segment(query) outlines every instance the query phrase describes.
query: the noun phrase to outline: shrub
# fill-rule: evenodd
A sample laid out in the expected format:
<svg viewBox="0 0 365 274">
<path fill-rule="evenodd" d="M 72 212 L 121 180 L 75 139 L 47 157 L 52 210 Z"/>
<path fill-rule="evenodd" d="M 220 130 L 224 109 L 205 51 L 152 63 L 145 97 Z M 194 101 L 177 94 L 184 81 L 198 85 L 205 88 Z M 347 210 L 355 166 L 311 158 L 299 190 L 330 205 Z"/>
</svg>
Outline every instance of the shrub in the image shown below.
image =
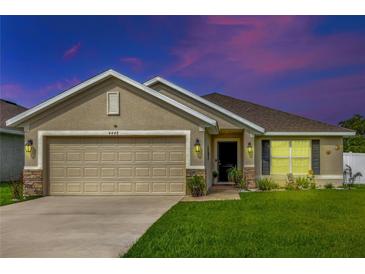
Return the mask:
<svg viewBox="0 0 365 274">
<path fill-rule="evenodd" d="M 206 194 L 206 185 L 203 177 L 202 176 L 194 175 L 187 181 L 187 185 L 193 197 L 195 197 L 202 196 Z"/>
<path fill-rule="evenodd" d="M 247 191 L 248 187 L 248 184 L 246 178 L 242 178 L 239 183 L 238 185 L 240 189 L 246 189 Z"/>
<path fill-rule="evenodd" d="M 316 184 L 313 180 L 310 184 L 310 189 L 316 189 Z"/>
<path fill-rule="evenodd" d="M 327 189 L 332 189 L 333 188 L 333 184 L 332 183 L 328 183 L 323 186 Z"/>
<path fill-rule="evenodd" d="M 227 173 L 228 177 L 229 180 L 235 183 L 236 186 L 238 186 L 240 185 L 242 180 L 243 180 L 243 174 L 241 170 L 240 171 L 237 167 L 233 167 L 229 169 L 228 169 Z"/>
<path fill-rule="evenodd" d="M 297 183 L 293 175 L 294 174 L 289 173 L 288 175 L 287 173 L 286 188 L 288 190 L 298 190 L 299 188 Z"/>
<path fill-rule="evenodd" d="M 23 199 L 23 177 L 21 173 L 19 180 L 11 180 L 10 183 L 10 188 L 12 199 L 21 200 Z"/>
<path fill-rule="evenodd" d="M 295 177 L 295 182 L 298 187 L 298 188 L 303 189 L 308 189 L 310 185 L 310 181 L 308 177 L 297 177 L 296 179 Z"/>
<path fill-rule="evenodd" d="M 269 178 L 265 177 L 267 178 L 261 178 L 256 181 L 257 187 L 261 190 L 269 190 L 276 189 L 278 188 L 278 184 L 277 184 L 270 178 Z"/>
</svg>

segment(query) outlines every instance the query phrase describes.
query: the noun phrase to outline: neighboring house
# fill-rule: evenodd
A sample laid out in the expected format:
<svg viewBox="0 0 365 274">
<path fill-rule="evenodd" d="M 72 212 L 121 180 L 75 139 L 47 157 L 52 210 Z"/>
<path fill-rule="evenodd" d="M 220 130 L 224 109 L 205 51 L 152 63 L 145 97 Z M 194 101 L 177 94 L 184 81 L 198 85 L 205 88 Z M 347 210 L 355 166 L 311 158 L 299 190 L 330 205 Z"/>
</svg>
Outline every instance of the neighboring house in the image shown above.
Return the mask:
<svg viewBox="0 0 365 274">
<path fill-rule="evenodd" d="M 5 181 L 18 180 L 23 170 L 24 164 L 24 134 L 22 128 L 8 127 L 6 125 L 6 120 L 28 109 L 6 100 L 0 99 L 0 181 Z"/>
<path fill-rule="evenodd" d="M 201 97 L 159 77 L 150 80 L 142 84 L 112 70 L 108 70 L 62 93 L 7 121 L 8 126 L 24 128 L 26 139 L 33 142 L 32 152 L 26 154 L 24 172 L 26 194 L 61 195 L 184 195 L 186 191 L 186 179 L 195 174 L 204 176 L 209 188 L 213 184 L 212 171 L 219 171 L 216 184 L 228 182 L 226 170 L 234 165 L 243 170 L 251 184 L 260 176 L 270 176 L 279 182 L 284 183 L 287 173 L 302 176 L 313 170 L 318 184 L 342 182 L 342 161 L 343 136 L 355 135 L 353 131 L 294 115 L 216 93 Z"/>
</svg>

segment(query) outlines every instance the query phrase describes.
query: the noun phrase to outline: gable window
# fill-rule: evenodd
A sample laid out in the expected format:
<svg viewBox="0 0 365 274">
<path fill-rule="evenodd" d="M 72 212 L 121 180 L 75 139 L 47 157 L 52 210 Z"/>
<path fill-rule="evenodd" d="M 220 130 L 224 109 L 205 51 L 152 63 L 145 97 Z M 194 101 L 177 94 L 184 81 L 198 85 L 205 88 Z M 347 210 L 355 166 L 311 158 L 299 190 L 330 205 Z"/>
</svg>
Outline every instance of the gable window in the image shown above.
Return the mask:
<svg viewBox="0 0 365 274">
<path fill-rule="evenodd" d="M 107 92 L 107 114 L 110 115 L 119 115 L 120 113 L 120 107 L 119 96 L 119 92 L 116 92 L 112 91 L 114 92 Z"/>
<path fill-rule="evenodd" d="M 284 140 L 278 141 L 271 141 L 271 174 L 276 175 L 285 175 L 289 173 L 296 175 L 306 175 L 311 168 L 311 146 L 309 140 L 294 140 L 290 141 Z"/>
</svg>

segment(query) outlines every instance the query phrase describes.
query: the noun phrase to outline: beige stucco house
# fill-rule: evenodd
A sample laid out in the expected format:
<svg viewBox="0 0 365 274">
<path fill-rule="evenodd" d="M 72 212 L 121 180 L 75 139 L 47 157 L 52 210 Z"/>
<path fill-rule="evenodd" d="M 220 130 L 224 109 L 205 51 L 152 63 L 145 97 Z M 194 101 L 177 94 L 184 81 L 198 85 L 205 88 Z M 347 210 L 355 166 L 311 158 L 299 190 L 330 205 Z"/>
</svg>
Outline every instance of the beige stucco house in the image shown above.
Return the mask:
<svg viewBox="0 0 365 274">
<path fill-rule="evenodd" d="M 194 174 L 203 175 L 209 188 L 213 184 L 228 183 L 226 170 L 234 165 L 243 170 L 251 184 L 260 176 L 270 176 L 279 182 L 284 182 L 287 173 L 291 172 L 296 176 L 306 175 L 312 169 L 319 185 L 327 182 L 338 183 L 342 182 L 342 140 L 344 136 L 354 135 L 353 131 L 312 120 L 215 93 L 201 97 L 158 76 L 142 84 L 112 70 L 108 70 L 8 120 L 6 125 L 23 128 L 31 151 L 25 154 L 24 180 L 26 195 L 186 195 L 186 180 Z M 219 175 L 214 179 L 211 174 L 216 170 Z"/>
</svg>

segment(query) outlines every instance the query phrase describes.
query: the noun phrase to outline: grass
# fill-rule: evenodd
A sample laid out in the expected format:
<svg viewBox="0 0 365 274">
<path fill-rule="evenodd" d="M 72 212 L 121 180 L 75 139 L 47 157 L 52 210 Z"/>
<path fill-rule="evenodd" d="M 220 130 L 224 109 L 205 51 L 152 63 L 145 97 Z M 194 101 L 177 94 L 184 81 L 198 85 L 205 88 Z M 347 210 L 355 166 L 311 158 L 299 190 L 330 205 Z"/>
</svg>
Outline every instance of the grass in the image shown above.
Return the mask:
<svg viewBox="0 0 365 274">
<path fill-rule="evenodd" d="M 13 200 L 12 197 L 10 183 L 5 182 L 1 182 L 0 185 L 0 206 L 11 204 L 28 200 L 39 198 L 39 196 L 37 196 L 27 197 L 21 200 Z"/>
<path fill-rule="evenodd" d="M 123 257 L 274 257 L 365 257 L 365 187 L 350 190 L 318 190 L 251 193 L 241 193 L 241 200 L 231 201 L 189 202 L 180 202 L 172 208 L 155 223 L 131 248 Z"/>
</svg>

